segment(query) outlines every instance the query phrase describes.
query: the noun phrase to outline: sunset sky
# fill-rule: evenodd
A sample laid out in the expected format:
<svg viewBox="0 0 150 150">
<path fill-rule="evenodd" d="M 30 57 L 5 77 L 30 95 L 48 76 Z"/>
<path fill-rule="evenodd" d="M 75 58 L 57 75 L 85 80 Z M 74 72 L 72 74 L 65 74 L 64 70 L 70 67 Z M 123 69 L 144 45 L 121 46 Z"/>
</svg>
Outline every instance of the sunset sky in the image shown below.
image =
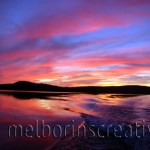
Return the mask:
<svg viewBox="0 0 150 150">
<path fill-rule="evenodd" d="M 131 84 L 129 85 L 146 85 L 150 86 L 150 0 L 0 0 L 0 83 L 11 83 L 22 80 L 25 80 L 39 83 L 39 82 L 63 86 L 73 86 L 96 85 L 103 86 L 114 85 L 114 86 Z"/>
</svg>

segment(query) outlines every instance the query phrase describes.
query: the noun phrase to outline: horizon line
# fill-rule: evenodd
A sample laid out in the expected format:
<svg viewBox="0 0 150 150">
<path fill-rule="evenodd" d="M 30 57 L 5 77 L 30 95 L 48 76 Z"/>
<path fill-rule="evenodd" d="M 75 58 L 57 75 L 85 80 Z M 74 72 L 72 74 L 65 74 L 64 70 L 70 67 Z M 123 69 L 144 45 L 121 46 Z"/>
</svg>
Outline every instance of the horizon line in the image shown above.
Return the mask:
<svg viewBox="0 0 150 150">
<path fill-rule="evenodd" d="M 150 87 L 150 86 L 146 85 L 131 84 L 119 85 L 110 85 L 106 86 L 105 84 L 105 86 L 101 85 L 91 85 L 77 86 L 61 86 L 47 83 L 40 82 L 36 83 L 38 82 L 33 82 L 25 80 L 19 80 L 21 81 L 17 81 L 12 83 L 3 83 L 1 84 L 0 82 L 0 85 L 13 84 L 17 83 L 18 82 L 27 82 L 35 84 L 43 84 L 47 85 L 60 87 L 65 88 L 81 87 L 117 87 L 132 86 L 137 86 L 146 87 Z"/>
</svg>

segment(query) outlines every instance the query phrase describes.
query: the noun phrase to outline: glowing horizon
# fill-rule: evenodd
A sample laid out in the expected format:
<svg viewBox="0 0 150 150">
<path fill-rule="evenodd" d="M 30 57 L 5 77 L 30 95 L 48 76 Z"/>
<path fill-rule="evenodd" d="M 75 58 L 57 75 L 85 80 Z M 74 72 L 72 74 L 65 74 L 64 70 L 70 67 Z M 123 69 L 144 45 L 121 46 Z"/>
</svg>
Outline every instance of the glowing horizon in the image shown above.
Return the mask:
<svg viewBox="0 0 150 150">
<path fill-rule="evenodd" d="M 0 18 L 2 23 L 0 25 L 0 83 L 11 83 L 24 80 L 39 83 L 44 83 L 62 86 L 101 86 L 136 85 L 143 85 L 150 86 L 150 32 L 149 28 L 150 20 L 150 1 L 146 0 L 129 0 L 125 1 L 121 0 L 105 1 L 107 0 L 58 0 L 44 1 L 40 0 L 32 1 L 21 1 L 15 0 L 11 1 L 7 0 L 0 2 Z"/>
</svg>

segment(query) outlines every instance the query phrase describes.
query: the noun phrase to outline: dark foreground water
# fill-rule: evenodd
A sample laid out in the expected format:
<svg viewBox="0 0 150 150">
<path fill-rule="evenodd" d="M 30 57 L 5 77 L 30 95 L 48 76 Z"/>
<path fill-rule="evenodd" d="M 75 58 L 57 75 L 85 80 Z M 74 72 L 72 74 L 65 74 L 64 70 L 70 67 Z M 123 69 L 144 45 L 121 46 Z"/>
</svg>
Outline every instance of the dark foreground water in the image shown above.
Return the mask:
<svg viewBox="0 0 150 150">
<path fill-rule="evenodd" d="M 40 95 L 36 96 L 31 94 L 27 97 L 17 93 L 1 92 L 0 97 L 0 149 L 48 149 L 101 149 L 105 150 L 110 149 L 150 149 L 150 95 L 132 95 L 110 94 L 101 94 L 97 95 L 83 94 L 67 94 L 69 93 L 50 94 L 50 96 L 46 96 Z"/>
</svg>

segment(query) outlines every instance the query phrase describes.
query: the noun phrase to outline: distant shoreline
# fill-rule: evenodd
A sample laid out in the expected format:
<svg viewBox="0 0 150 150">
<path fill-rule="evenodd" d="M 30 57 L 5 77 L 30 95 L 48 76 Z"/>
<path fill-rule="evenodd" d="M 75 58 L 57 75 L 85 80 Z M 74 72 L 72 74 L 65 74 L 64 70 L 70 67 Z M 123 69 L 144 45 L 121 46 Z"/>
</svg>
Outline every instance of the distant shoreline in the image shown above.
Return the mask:
<svg viewBox="0 0 150 150">
<path fill-rule="evenodd" d="M 0 84 L 0 91 L 7 90 L 11 90 L 15 92 L 20 91 L 25 92 L 25 91 L 29 93 L 29 92 L 34 93 L 54 93 L 81 93 L 98 94 L 104 93 L 107 94 L 150 94 L 150 87 L 146 86 L 133 85 L 117 86 L 107 86 L 103 87 L 99 86 L 91 86 L 73 87 L 61 87 L 53 85 L 44 84 L 34 83 L 26 81 L 18 81 L 18 82 L 11 84 Z"/>
</svg>

